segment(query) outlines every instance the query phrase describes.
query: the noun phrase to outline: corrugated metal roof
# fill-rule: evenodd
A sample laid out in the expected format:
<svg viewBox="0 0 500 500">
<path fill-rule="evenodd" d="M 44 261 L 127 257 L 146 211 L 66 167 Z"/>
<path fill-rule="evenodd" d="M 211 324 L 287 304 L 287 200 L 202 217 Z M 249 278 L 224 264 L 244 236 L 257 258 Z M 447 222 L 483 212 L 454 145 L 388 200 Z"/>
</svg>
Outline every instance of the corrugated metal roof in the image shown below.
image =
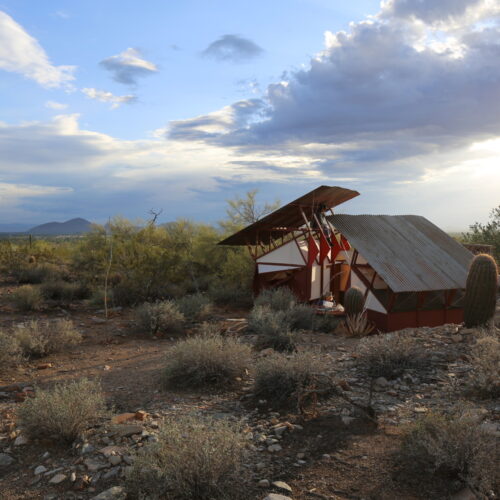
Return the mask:
<svg viewBox="0 0 500 500">
<path fill-rule="evenodd" d="M 474 255 L 439 228 L 423 217 L 412 215 L 391 216 L 387 215 L 356 215 L 336 214 L 328 218 L 334 227 L 344 235 L 355 249 L 363 256 L 394 292 L 426 291 L 465 288 L 468 269 Z"/>
<path fill-rule="evenodd" d="M 301 213 L 300 208 L 305 212 L 306 216 L 310 217 L 319 205 L 323 204 L 328 208 L 332 208 L 353 198 L 359 195 L 357 191 L 335 186 L 321 186 L 306 194 L 271 213 L 254 223 L 227 238 L 218 244 L 223 245 L 256 245 L 260 242 L 267 244 L 271 240 L 280 237 L 287 233 L 281 228 L 297 228 L 305 224 Z"/>
</svg>

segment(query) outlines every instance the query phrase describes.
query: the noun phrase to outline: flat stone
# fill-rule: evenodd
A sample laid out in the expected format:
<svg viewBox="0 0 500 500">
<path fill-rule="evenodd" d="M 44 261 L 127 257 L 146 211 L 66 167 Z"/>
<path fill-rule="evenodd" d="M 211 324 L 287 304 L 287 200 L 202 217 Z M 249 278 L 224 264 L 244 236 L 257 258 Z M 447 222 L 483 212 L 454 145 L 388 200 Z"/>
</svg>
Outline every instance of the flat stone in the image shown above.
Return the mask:
<svg viewBox="0 0 500 500">
<path fill-rule="evenodd" d="M 63 482 L 66 478 L 66 475 L 61 473 L 57 474 L 48 482 L 51 484 L 59 484 Z"/>
<path fill-rule="evenodd" d="M 6 467 L 14 463 L 14 459 L 9 455 L 5 453 L 0 453 L 0 467 Z"/>
<path fill-rule="evenodd" d="M 480 425 L 480 429 L 487 434 L 494 437 L 500 437 L 500 432 L 498 428 L 497 424 L 489 422 L 484 422 Z"/>
<path fill-rule="evenodd" d="M 135 424 L 126 425 L 122 424 L 114 427 L 113 430 L 115 432 L 119 435 L 123 437 L 127 437 L 131 436 L 135 434 L 141 434 L 143 430 L 143 429 L 142 425 Z"/>
<path fill-rule="evenodd" d="M 83 461 L 85 465 L 89 471 L 90 472 L 96 472 L 100 470 L 108 467 L 108 465 L 95 461 L 91 459 L 87 459 Z"/>
<path fill-rule="evenodd" d="M 115 466 L 119 464 L 122 460 L 120 455 L 112 455 L 108 457 L 108 461 L 109 461 L 111 465 Z"/>
<path fill-rule="evenodd" d="M 268 488 L 270 485 L 270 481 L 266 479 L 263 479 L 258 482 L 258 486 L 264 488 Z"/>
<path fill-rule="evenodd" d="M 279 494 L 273 493 L 271 493 L 265 497 L 264 500 L 292 500 L 292 498 L 290 497 Z"/>
<path fill-rule="evenodd" d="M 20 446 L 28 444 L 29 440 L 28 438 L 21 434 L 15 440 L 13 444 L 15 445 L 13 446 Z"/>
<path fill-rule="evenodd" d="M 477 498 L 475 494 L 468 488 L 465 488 L 457 493 L 450 497 L 451 500 L 476 500 Z"/>
<path fill-rule="evenodd" d="M 108 480 L 113 478 L 119 475 L 120 471 L 120 468 L 121 467 L 117 466 L 110 469 L 110 470 L 103 474 L 102 479 L 104 480 Z"/>
<path fill-rule="evenodd" d="M 124 450 L 124 448 L 120 446 L 110 445 L 99 450 L 100 453 L 107 457 L 109 457 L 113 455 L 119 455 L 123 454 Z"/>
<path fill-rule="evenodd" d="M 288 431 L 288 427 L 285 425 L 283 426 L 277 427 L 274 429 L 274 433 L 278 436 L 282 436 L 287 429 Z"/>
<path fill-rule="evenodd" d="M 281 445 L 277 444 L 273 444 L 269 446 L 268 446 L 267 450 L 272 453 L 277 452 L 282 450 L 282 449 Z"/>
<path fill-rule="evenodd" d="M 89 443 L 84 443 L 81 448 L 80 453 L 82 454 L 86 454 L 91 453 L 96 449 Z"/>
<path fill-rule="evenodd" d="M 112 417 L 111 422 L 113 424 L 119 424 L 135 419 L 135 413 L 121 413 L 123 414 L 116 415 Z"/>
<path fill-rule="evenodd" d="M 125 500 L 126 496 L 126 492 L 124 487 L 120 486 L 114 486 L 102 492 L 98 495 L 91 498 L 91 500 Z"/>
<path fill-rule="evenodd" d="M 272 484 L 272 486 L 280 490 L 286 491 L 286 492 L 290 493 L 292 492 L 292 488 L 286 483 L 282 481 L 274 481 Z"/>
<path fill-rule="evenodd" d="M 39 475 L 44 473 L 48 470 L 45 466 L 41 465 L 37 467 L 36 467 L 34 471 L 35 476 L 36 475 Z"/>
</svg>

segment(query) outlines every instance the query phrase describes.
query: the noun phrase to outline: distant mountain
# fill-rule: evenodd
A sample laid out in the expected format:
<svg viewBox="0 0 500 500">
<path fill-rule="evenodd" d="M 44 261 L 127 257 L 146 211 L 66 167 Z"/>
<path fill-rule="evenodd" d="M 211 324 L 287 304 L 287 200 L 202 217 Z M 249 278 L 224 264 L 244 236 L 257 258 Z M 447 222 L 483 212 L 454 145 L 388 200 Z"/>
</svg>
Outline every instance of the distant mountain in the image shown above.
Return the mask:
<svg viewBox="0 0 500 500">
<path fill-rule="evenodd" d="M 36 226 L 25 232 L 34 235 L 72 235 L 84 233 L 90 231 L 92 223 L 87 220 L 80 218 L 76 218 L 63 222 L 51 222 Z"/>
</svg>

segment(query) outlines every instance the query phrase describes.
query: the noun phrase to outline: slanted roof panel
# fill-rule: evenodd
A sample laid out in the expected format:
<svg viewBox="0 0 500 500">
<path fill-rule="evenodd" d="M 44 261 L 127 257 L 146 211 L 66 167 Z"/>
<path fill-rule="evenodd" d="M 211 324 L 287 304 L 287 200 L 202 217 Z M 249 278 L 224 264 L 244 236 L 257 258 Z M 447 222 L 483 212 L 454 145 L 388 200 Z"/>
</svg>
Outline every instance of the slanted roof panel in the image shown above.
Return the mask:
<svg viewBox="0 0 500 500">
<path fill-rule="evenodd" d="M 424 217 L 411 215 L 399 216 L 375 215 L 354 215 L 339 214 L 329 217 L 330 223 L 346 237 L 354 248 L 363 256 L 394 292 L 426 291 L 465 288 L 468 269 L 473 255 L 460 244 Z"/>
<path fill-rule="evenodd" d="M 320 186 L 299 198 L 269 214 L 261 219 L 229 237 L 219 243 L 221 245 L 256 245 L 260 242 L 267 244 L 271 240 L 293 231 L 293 228 L 297 228 L 305 224 L 300 209 L 302 209 L 309 218 L 320 204 L 324 204 L 327 208 L 331 208 L 341 204 L 359 195 L 359 192 L 336 186 Z M 291 228 L 288 232 L 277 228 Z"/>
</svg>

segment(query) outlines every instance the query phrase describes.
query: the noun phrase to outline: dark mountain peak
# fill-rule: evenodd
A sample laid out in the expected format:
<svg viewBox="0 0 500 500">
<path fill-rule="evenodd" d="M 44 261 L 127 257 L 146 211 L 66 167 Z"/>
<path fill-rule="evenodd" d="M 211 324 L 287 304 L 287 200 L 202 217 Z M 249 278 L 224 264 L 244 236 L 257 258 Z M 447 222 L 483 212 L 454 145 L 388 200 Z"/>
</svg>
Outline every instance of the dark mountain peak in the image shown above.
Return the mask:
<svg viewBox="0 0 500 500">
<path fill-rule="evenodd" d="M 39 225 L 32 228 L 27 232 L 34 235 L 68 235 L 81 234 L 91 230 L 92 223 L 86 219 L 80 218 L 76 218 L 63 222 L 51 222 Z"/>
</svg>

